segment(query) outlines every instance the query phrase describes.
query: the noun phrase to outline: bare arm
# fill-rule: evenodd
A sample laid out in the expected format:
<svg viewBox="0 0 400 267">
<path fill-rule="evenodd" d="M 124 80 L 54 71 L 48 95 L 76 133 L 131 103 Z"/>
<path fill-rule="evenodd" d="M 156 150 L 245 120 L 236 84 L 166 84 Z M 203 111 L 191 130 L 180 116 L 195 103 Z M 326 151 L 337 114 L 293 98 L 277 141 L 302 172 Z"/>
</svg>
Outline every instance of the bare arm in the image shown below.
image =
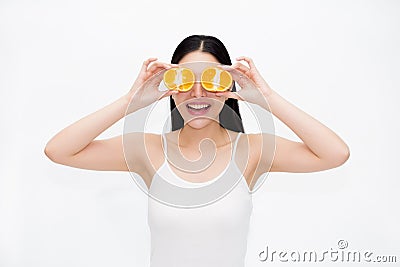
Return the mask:
<svg viewBox="0 0 400 267">
<path fill-rule="evenodd" d="M 289 102 L 272 90 L 268 97 L 268 103 L 273 114 L 293 131 L 303 142 L 296 142 L 277 136 L 275 137 L 276 148 L 272 166 L 270 171 L 285 172 L 308 172 L 324 170 L 340 166 L 347 161 L 350 153 L 348 147 L 342 139 L 329 128 L 317 120 Z"/>
<path fill-rule="evenodd" d="M 149 67 L 150 63 L 156 60 L 156 58 L 152 58 L 145 61 L 137 78 L 130 91 L 125 95 L 99 110 L 88 115 L 65 128 L 55 135 L 47 144 L 44 150 L 45 155 L 56 163 L 84 169 L 127 171 L 128 167 L 126 163 L 123 148 L 122 136 L 117 136 L 112 138 L 101 140 L 93 140 L 99 135 L 118 121 L 125 116 L 125 112 L 130 113 L 134 112 L 164 97 L 171 95 L 173 92 L 164 93 L 157 90 L 157 84 L 161 81 L 162 75 L 154 75 L 170 67 L 170 64 L 155 62 Z M 143 140 L 144 133 L 134 133 L 130 134 L 125 134 L 124 138 L 129 138 L 129 142 L 135 146 L 135 153 L 130 153 L 126 155 L 134 165 L 129 165 L 132 172 L 132 168 L 141 168 L 140 162 L 144 158 L 141 147 L 144 147 Z"/>
<path fill-rule="evenodd" d="M 348 147 L 341 138 L 330 129 L 314 118 L 294 105 L 272 90 L 257 70 L 252 60 L 247 57 L 241 57 L 237 59 L 247 61 L 249 67 L 237 62 L 232 68 L 227 68 L 238 82 L 241 83 L 242 90 L 238 92 L 230 92 L 218 94 L 257 104 L 271 113 L 291 129 L 303 142 L 295 142 L 279 136 L 275 136 L 275 155 L 271 160 L 271 135 L 267 134 L 262 134 L 262 138 L 254 137 L 250 138 L 253 157 L 260 159 L 260 163 L 257 168 L 257 172 L 261 173 L 269 171 L 282 172 L 310 172 L 324 170 L 336 167 L 342 165 L 348 158 L 350 153 Z M 252 80 L 242 79 L 243 74 Z"/>
<path fill-rule="evenodd" d="M 70 125 L 62 130 L 49 140 L 44 150 L 44 152 L 48 158 L 57 163 L 74 167 L 86 169 L 103 170 L 119 170 L 123 171 L 127 169 L 122 151 L 122 137 L 119 136 L 103 140 L 93 140 L 100 134 L 122 118 L 123 118 L 128 104 L 128 99 L 124 96 L 95 112 L 90 114 Z"/>
</svg>

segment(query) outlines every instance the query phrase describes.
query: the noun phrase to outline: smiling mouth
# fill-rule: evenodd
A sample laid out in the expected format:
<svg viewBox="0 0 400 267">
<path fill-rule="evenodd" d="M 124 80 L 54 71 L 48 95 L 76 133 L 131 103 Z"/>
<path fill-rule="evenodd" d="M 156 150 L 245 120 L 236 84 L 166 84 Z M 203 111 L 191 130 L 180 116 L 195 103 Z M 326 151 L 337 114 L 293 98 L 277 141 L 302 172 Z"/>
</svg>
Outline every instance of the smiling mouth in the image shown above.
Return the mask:
<svg viewBox="0 0 400 267">
<path fill-rule="evenodd" d="M 211 105 L 209 104 L 186 104 L 186 107 L 189 109 L 197 111 L 206 110 L 208 110 L 209 109 Z"/>
</svg>

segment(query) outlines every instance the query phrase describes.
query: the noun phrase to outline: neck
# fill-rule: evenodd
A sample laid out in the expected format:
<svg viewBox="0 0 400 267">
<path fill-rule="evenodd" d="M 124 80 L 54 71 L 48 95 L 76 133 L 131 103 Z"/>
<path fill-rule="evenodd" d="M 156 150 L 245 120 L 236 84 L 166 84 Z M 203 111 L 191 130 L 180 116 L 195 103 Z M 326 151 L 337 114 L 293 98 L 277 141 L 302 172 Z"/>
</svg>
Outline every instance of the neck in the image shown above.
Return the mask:
<svg viewBox="0 0 400 267">
<path fill-rule="evenodd" d="M 206 138 L 210 139 L 214 141 L 217 147 L 223 146 L 229 143 L 229 139 L 230 139 L 228 131 L 219 125 L 219 123 L 214 121 L 205 127 L 199 129 L 193 128 L 187 124 L 179 131 L 179 143 L 178 141 L 180 147 L 198 147 L 201 141 Z"/>
</svg>

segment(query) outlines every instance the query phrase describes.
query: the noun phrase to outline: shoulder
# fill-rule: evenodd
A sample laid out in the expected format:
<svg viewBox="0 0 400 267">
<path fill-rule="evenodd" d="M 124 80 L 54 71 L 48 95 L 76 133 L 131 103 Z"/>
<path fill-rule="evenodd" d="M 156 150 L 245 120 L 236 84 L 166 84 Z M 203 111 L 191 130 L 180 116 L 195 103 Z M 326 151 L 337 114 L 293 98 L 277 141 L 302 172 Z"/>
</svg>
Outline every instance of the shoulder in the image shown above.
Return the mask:
<svg viewBox="0 0 400 267">
<path fill-rule="evenodd" d="M 246 155 L 248 161 L 257 165 L 261 163 L 268 163 L 260 165 L 270 166 L 272 160 L 274 156 L 276 147 L 275 142 L 276 137 L 274 134 L 264 133 L 244 133 L 240 135 L 240 139 L 238 142 L 238 149 L 242 155 Z M 267 169 L 262 169 L 263 171 L 267 171 Z"/>
<path fill-rule="evenodd" d="M 124 146 L 124 152 L 129 160 L 135 162 L 140 162 L 139 167 L 137 164 L 133 164 L 137 167 L 134 169 L 141 169 L 150 166 L 158 165 L 159 162 L 163 160 L 162 153 L 163 149 L 162 144 L 162 135 L 158 134 L 150 133 L 136 132 L 124 134 L 123 140 Z"/>
<path fill-rule="evenodd" d="M 243 144 L 247 144 L 250 148 L 260 148 L 260 145 L 262 145 L 263 141 L 264 140 L 269 137 L 273 137 L 273 135 L 271 135 L 263 133 L 237 133 L 238 141 L 239 142 L 243 145 Z"/>
<path fill-rule="evenodd" d="M 268 146 L 275 143 L 276 136 L 274 134 L 266 133 L 250 133 L 248 134 L 242 134 L 243 138 L 243 139 L 247 140 L 250 147 L 252 148 L 256 148 L 259 150 L 264 147 L 265 148 L 267 144 Z"/>
<path fill-rule="evenodd" d="M 147 154 L 149 158 L 155 158 L 162 152 L 163 146 L 163 136 L 160 134 L 149 133 L 145 133 L 143 137 L 143 143 Z"/>
<path fill-rule="evenodd" d="M 262 145 L 262 142 L 263 138 L 262 134 L 256 133 L 241 133 L 238 137 L 237 144 L 242 150 L 245 149 L 249 155 L 253 155 L 254 156 L 260 154 L 261 150 L 260 149 Z"/>
</svg>

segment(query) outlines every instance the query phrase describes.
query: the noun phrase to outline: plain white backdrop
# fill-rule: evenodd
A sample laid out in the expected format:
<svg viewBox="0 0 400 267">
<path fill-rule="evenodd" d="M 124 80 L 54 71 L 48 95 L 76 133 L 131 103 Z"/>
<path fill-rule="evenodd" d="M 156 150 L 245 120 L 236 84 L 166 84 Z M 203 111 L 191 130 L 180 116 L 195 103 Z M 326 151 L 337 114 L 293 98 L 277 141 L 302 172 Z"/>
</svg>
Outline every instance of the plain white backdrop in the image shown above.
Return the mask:
<svg viewBox="0 0 400 267">
<path fill-rule="evenodd" d="M 376 255 L 395 255 L 400 262 L 399 244 L 400 236 L 398 155 L 400 68 L 400 1 L 313 0 L 255 1 L 93 1 L 21 1 L 1 0 L 0 5 L 0 114 L 1 118 L 0 165 L 0 267 L 149 266 L 150 235 L 147 223 L 147 196 L 141 191 L 128 173 L 82 170 L 53 163 L 42 152 L 48 140 L 66 126 L 114 101 L 130 89 L 144 60 L 150 57 L 158 57 L 160 61 L 169 62 L 175 47 L 186 35 L 207 34 L 216 36 L 225 44 L 233 60 L 242 55 L 251 57 L 271 87 L 288 100 L 334 130 L 350 146 L 351 156 L 343 166 L 323 172 L 301 174 L 289 173 L 272 173 L 253 197 L 254 206 L 248 243 L 247 266 L 265 266 L 271 262 L 259 262 L 258 255 L 267 245 L 270 249 L 292 251 L 324 251 L 337 248 L 338 240 L 347 240 L 350 251 L 372 251 Z M 299 139 L 283 123 L 275 119 L 276 134 L 295 140 Z M 122 134 L 123 124 L 123 119 L 101 134 L 98 139 Z M 292 264 L 275 260 L 273 266 L 287 266 Z M 354 264 L 336 262 L 335 266 L 359 266 Z M 296 267 L 309 264 L 292 263 Z M 370 262 L 367 266 L 382 266 Z M 326 266 L 328 260 L 317 266 Z"/>
</svg>

